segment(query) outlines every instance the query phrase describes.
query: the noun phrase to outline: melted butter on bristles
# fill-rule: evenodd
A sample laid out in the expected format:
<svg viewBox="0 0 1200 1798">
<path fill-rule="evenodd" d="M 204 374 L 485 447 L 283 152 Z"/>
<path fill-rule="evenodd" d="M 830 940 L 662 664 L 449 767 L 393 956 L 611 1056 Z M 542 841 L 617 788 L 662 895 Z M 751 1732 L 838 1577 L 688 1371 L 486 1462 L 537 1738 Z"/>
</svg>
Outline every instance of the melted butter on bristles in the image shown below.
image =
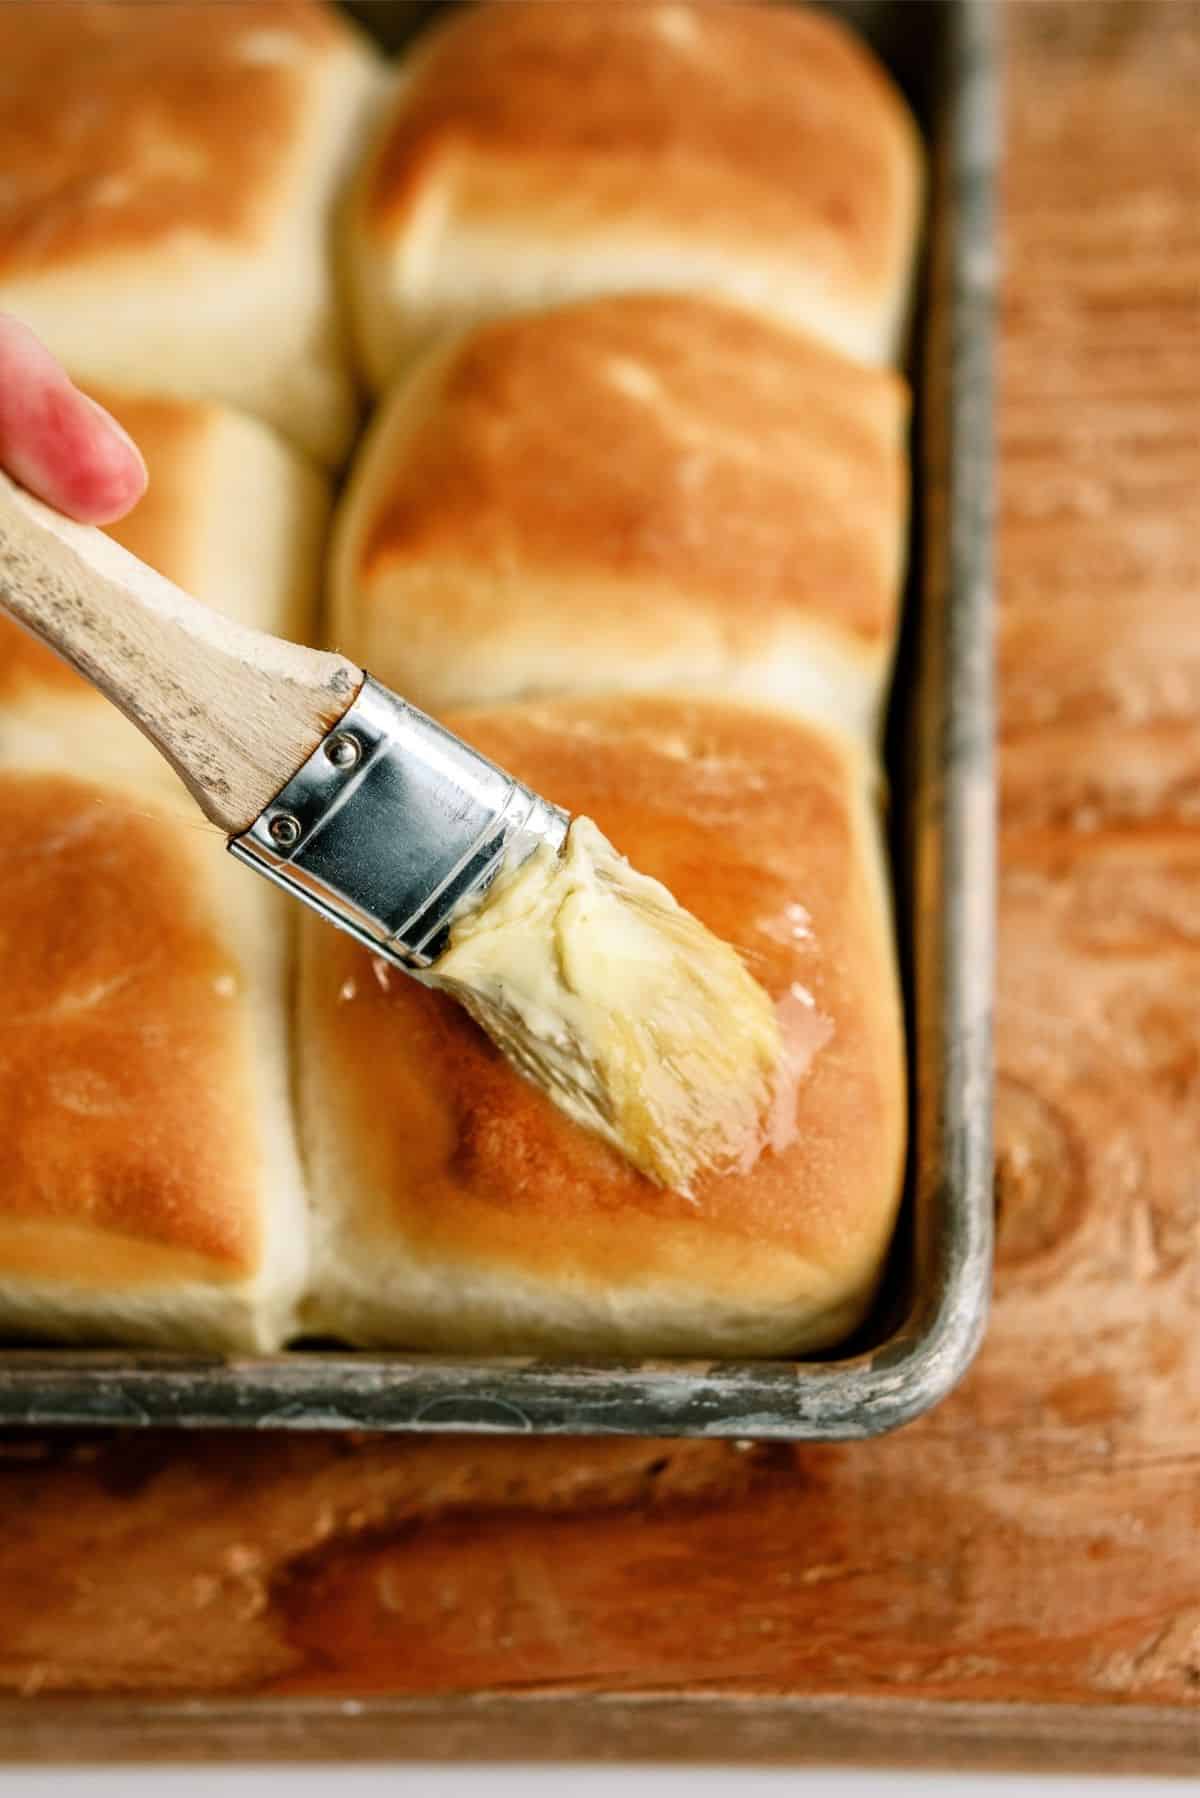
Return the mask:
<svg viewBox="0 0 1200 1798">
<path fill-rule="evenodd" d="M 786 1062 L 776 1009 L 735 952 L 680 906 L 662 884 L 635 871 L 588 818 L 574 818 L 561 854 L 544 847 L 516 867 L 504 870 L 480 902 L 454 920 L 448 948 L 425 978 L 460 1001 L 513 1064 L 540 1087 L 574 1120 L 606 1138 L 650 1179 L 688 1196 L 701 1173 L 748 1168 L 776 1134 Z"/>
</svg>

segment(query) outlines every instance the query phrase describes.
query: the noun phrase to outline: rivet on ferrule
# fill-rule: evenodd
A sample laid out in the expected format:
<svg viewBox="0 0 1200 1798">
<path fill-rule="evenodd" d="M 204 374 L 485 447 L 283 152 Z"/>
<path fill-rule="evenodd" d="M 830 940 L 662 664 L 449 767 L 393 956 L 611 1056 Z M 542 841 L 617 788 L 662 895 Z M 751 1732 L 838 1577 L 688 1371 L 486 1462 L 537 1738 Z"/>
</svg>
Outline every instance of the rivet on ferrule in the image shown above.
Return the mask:
<svg viewBox="0 0 1200 1798">
<path fill-rule="evenodd" d="M 330 738 L 324 747 L 324 753 L 331 764 L 341 771 L 348 771 L 355 767 L 361 759 L 362 747 L 358 738 L 349 732 L 339 732 Z"/>
<path fill-rule="evenodd" d="M 560 850 L 570 824 L 567 814 L 538 797 L 473 748 L 367 676 L 354 703 L 249 828 L 228 844 L 232 853 L 378 953 L 412 971 L 428 969 L 439 958 L 456 908 L 485 890 L 504 864 L 520 862 L 542 844 Z"/>
<path fill-rule="evenodd" d="M 298 842 L 301 835 L 301 827 L 299 821 L 289 813 L 280 813 L 272 817 L 268 825 L 269 833 L 274 843 L 282 848 L 291 848 Z"/>
</svg>

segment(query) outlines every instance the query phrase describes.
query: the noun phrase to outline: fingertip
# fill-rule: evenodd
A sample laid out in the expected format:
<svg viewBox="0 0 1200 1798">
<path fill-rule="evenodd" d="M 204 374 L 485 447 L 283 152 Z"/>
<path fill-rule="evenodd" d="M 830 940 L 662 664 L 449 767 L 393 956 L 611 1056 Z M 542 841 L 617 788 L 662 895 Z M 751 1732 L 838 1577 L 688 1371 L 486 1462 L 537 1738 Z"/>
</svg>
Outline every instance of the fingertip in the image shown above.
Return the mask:
<svg viewBox="0 0 1200 1798">
<path fill-rule="evenodd" d="M 61 366 L 27 328 L 6 317 L 0 323 L 0 465 L 46 502 L 80 522 L 103 525 L 123 517 L 140 499 L 147 485 L 146 465 L 134 442 L 111 415 L 71 383 Z"/>
<path fill-rule="evenodd" d="M 140 453 L 113 422 L 115 434 L 92 437 L 86 450 L 81 451 L 65 479 L 70 514 L 81 522 L 99 525 L 113 523 L 128 513 L 144 495 L 148 479 L 146 465 Z"/>
<path fill-rule="evenodd" d="M 147 469 L 140 451 L 116 419 L 89 396 L 72 387 L 59 419 L 59 451 L 55 471 L 60 494 L 56 503 L 79 522 L 101 525 L 112 523 L 127 514 L 143 495 L 147 484 Z"/>
</svg>

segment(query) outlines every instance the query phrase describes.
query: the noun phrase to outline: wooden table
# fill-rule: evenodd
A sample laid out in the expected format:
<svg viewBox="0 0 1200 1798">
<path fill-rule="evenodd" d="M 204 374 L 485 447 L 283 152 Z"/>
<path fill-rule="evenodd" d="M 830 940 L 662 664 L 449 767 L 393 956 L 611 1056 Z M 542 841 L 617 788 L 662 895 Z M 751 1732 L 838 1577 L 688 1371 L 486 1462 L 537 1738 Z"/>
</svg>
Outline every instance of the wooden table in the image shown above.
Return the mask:
<svg viewBox="0 0 1200 1798">
<path fill-rule="evenodd" d="M 0 1755 L 644 1755 L 1180 1768 L 1200 1765 L 1200 584 L 1197 562 L 1200 163 L 1196 155 L 1198 13 L 1182 0 L 1025 0 L 1008 8 L 1007 268 L 1001 414 L 1003 803 L 997 1301 L 986 1350 L 955 1398 L 901 1435 L 861 1446 L 790 1448 L 693 1443 L 127 1436 L 7 1441 L 0 1460 Z"/>
</svg>

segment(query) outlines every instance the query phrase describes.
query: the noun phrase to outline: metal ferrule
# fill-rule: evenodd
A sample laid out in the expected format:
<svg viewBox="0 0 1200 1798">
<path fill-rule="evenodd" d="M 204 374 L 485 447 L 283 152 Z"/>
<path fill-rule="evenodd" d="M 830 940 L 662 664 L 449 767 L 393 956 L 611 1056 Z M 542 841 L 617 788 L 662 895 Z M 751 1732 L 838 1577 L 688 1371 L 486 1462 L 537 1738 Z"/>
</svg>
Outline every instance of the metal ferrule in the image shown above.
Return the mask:
<svg viewBox="0 0 1200 1798">
<path fill-rule="evenodd" d="M 506 861 L 521 862 L 542 843 L 561 849 L 570 819 L 432 720 L 368 677 L 347 713 L 248 830 L 229 842 L 229 851 L 380 954 L 411 970 L 427 969 L 445 949 L 450 919 L 464 902 L 486 889 Z"/>
</svg>

